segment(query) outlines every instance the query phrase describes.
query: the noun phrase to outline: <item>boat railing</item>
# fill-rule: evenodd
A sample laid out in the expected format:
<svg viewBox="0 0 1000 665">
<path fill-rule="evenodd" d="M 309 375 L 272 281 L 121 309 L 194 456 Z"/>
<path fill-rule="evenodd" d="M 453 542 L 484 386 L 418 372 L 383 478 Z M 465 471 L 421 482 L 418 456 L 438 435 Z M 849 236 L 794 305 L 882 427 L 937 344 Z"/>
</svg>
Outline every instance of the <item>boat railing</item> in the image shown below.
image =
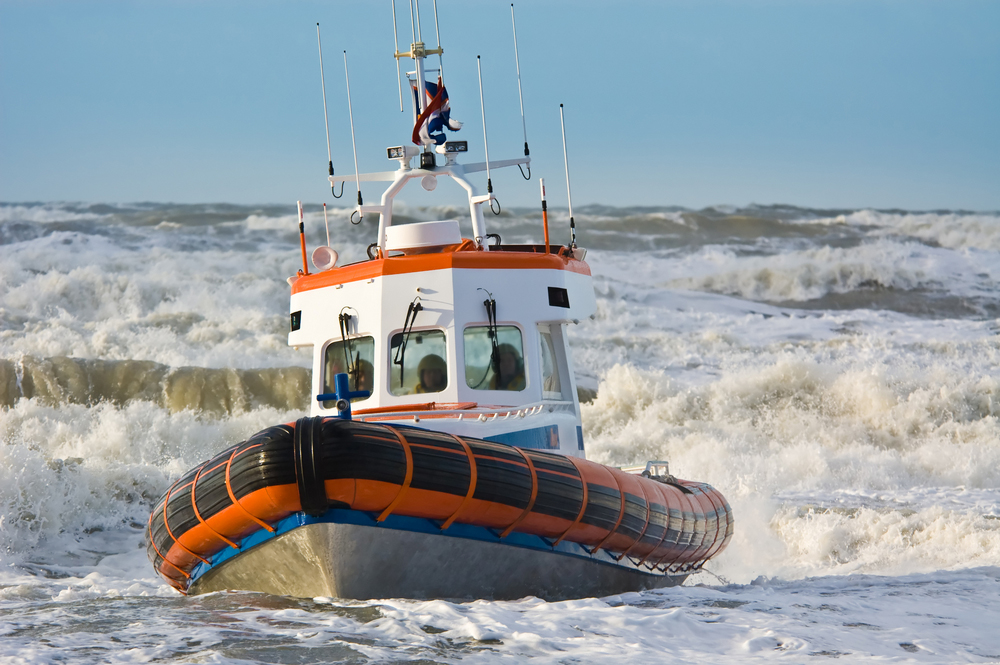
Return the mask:
<svg viewBox="0 0 1000 665">
<path fill-rule="evenodd" d="M 411 410 L 373 411 L 365 412 L 361 411 L 355 412 L 354 419 L 365 422 L 411 420 L 418 423 L 423 419 L 436 419 L 451 418 L 466 422 L 488 423 L 557 412 L 575 413 L 575 403 L 571 401 L 543 401 L 515 407 L 469 407 L 452 409 L 416 408 Z"/>
</svg>

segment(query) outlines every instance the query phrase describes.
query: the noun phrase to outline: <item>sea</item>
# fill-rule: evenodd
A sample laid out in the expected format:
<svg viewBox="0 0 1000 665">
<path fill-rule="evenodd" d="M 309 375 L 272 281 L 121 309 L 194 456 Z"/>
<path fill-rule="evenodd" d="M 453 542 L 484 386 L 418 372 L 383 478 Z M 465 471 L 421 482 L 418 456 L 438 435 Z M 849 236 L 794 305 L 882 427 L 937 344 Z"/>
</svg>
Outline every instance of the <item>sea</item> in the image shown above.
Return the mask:
<svg viewBox="0 0 1000 665">
<path fill-rule="evenodd" d="M 152 504 L 184 471 L 268 425 L 293 420 L 308 410 L 309 351 L 287 347 L 289 278 L 301 265 L 295 204 L 266 206 L 93 203 L 0 203 L 0 663 L 827 663 L 1000 663 L 1000 212 L 813 209 L 781 205 L 709 208 L 588 206 L 574 210 L 578 236 L 594 275 L 597 314 L 569 328 L 575 373 L 590 399 L 582 408 L 587 457 L 613 466 L 667 460 L 674 475 L 711 483 L 731 501 L 737 528 L 728 549 L 677 588 L 561 602 L 530 597 L 512 601 L 294 599 L 236 591 L 185 598 L 164 583 L 147 559 L 142 537 Z M 345 263 L 361 260 L 375 236 L 375 219 L 351 225 L 349 210 L 329 208 L 329 241 Z M 540 211 L 507 209 L 486 221 L 507 243 L 541 240 Z M 458 218 L 468 235 L 467 208 L 400 206 L 395 222 Z M 305 219 L 309 249 L 327 242 L 322 207 L 308 204 Z M 552 210 L 552 239 L 569 240 L 568 211 Z"/>
</svg>

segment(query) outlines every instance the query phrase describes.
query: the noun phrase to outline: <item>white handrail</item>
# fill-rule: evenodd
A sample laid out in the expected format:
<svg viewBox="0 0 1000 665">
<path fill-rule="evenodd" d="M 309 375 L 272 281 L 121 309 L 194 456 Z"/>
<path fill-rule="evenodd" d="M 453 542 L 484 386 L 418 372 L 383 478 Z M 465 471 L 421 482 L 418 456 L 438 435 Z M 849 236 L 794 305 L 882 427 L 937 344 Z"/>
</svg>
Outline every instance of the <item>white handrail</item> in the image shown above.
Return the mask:
<svg viewBox="0 0 1000 665">
<path fill-rule="evenodd" d="M 483 408 L 437 410 L 433 409 L 416 409 L 404 411 L 394 411 L 363 413 L 356 413 L 354 417 L 361 421 L 372 418 L 385 419 L 411 419 L 415 416 L 454 417 L 476 416 L 469 421 L 480 422 L 492 422 L 501 416 L 506 419 L 512 416 L 517 416 L 518 412 L 524 413 L 524 417 L 538 415 L 544 411 L 546 406 L 561 407 L 573 407 L 574 403 L 570 401 L 561 401 L 559 402 L 539 402 L 518 406 L 480 409 Z"/>
</svg>

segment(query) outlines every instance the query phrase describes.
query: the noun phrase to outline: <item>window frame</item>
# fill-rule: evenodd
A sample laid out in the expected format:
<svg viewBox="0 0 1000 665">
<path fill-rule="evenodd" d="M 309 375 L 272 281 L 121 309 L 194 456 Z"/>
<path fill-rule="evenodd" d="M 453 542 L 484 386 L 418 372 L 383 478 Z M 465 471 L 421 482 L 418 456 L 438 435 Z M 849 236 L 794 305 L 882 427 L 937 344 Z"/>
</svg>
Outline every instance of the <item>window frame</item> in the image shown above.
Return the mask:
<svg viewBox="0 0 1000 665">
<path fill-rule="evenodd" d="M 525 352 L 525 340 L 526 336 L 524 328 L 520 324 L 513 322 L 496 322 L 497 329 L 506 328 L 514 328 L 519 332 L 521 345 L 521 353 L 525 386 L 520 390 L 501 390 L 488 388 L 476 388 L 468 384 L 467 379 L 462 382 L 464 388 L 472 391 L 476 394 L 486 393 L 515 394 L 521 395 L 532 386 L 530 368 L 532 364 L 529 360 L 529 354 Z M 462 375 L 466 375 L 466 364 L 467 350 L 465 344 L 465 333 L 471 328 L 489 328 L 489 323 L 485 321 L 481 323 L 475 322 L 467 323 L 462 329 Z"/>
<path fill-rule="evenodd" d="M 572 386 L 569 375 L 568 356 L 564 331 L 564 325 L 556 322 L 537 323 L 536 328 L 538 333 L 539 377 L 542 383 L 541 397 L 543 401 L 556 402 L 565 402 L 572 401 L 571 390 Z M 552 345 L 554 368 L 558 376 L 560 385 L 560 395 L 556 397 L 550 396 L 556 392 L 552 390 L 547 396 L 544 387 L 544 377 L 540 376 L 544 369 L 541 351 L 545 332 L 549 333 Z"/>
<path fill-rule="evenodd" d="M 377 384 L 376 379 L 377 371 L 374 370 L 378 356 L 378 346 L 376 336 L 371 333 L 357 333 L 352 335 L 348 335 L 346 339 L 350 342 L 367 338 L 372 340 L 372 358 L 371 362 L 373 366 L 372 386 L 371 393 L 368 397 L 351 399 L 352 404 L 366 401 L 375 397 Z M 327 357 L 330 347 L 345 342 L 343 337 L 330 338 L 322 347 L 321 354 L 322 364 L 321 362 L 322 374 L 320 381 L 321 391 L 333 392 L 332 377 L 328 375 Z M 322 409 L 335 409 L 334 400 L 328 400 L 321 402 Z"/>
<path fill-rule="evenodd" d="M 446 382 L 445 387 L 440 391 L 425 393 L 406 392 L 397 394 L 393 390 L 393 372 L 397 371 L 396 366 L 393 362 L 394 350 L 392 343 L 394 337 L 403 333 L 403 328 L 394 329 L 387 335 L 387 352 L 385 358 L 386 365 L 384 367 L 386 382 L 386 392 L 393 397 L 402 398 L 425 395 L 439 395 L 449 390 L 453 384 L 451 378 L 451 364 L 452 348 L 448 340 L 448 328 L 439 326 L 426 326 L 418 328 L 410 328 L 411 337 L 416 334 L 430 332 L 440 332 L 444 338 L 445 351 L 443 358 L 446 364 L 445 378 Z"/>
</svg>

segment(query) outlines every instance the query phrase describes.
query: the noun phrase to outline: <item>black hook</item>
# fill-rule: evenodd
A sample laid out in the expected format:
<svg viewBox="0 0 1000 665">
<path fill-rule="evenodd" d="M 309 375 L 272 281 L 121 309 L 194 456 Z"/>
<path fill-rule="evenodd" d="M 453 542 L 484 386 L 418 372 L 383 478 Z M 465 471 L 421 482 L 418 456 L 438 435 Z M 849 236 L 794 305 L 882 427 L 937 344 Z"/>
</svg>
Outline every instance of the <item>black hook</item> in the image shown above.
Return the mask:
<svg viewBox="0 0 1000 665">
<path fill-rule="evenodd" d="M 527 174 L 526 176 L 523 167 L 522 169 L 522 164 L 518 164 L 519 169 L 521 172 L 522 177 L 526 180 L 530 180 L 531 174 L 530 164 L 527 164 Z"/>
<path fill-rule="evenodd" d="M 378 258 L 378 243 L 371 243 L 367 248 L 367 254 L 369 259 L 373 260 Z M 374 256 L 372 250 L 374 249 L 376 250 Z"/>
<path fill-rule="evenodd" d="M 331 185 L 331 192 L 334 198 L 338 199 L 342 197 L 344 192 L 344 183 L 342 180 L 341 185 L 341 192 L 338 196 L 335 191 L 335 185 Z"/>
<path fill-rule="evenodd" d="M 501 207 L 498 200 L 493 197 L 490 201 L 490 208 L 494 215 L 500 215 L 501 211 Z M 494 206 L 495 203 L 495 208 Z"/>
<path fill-rule="evenodd" d="M 351 224 L 356 225 L 360 224 L 363 218 L 356 209 L 354 212 L 353 210 L 350 220 Z M 357 221 L 354 220 L 356 214 L 358 217 Z"/>
</svg>

